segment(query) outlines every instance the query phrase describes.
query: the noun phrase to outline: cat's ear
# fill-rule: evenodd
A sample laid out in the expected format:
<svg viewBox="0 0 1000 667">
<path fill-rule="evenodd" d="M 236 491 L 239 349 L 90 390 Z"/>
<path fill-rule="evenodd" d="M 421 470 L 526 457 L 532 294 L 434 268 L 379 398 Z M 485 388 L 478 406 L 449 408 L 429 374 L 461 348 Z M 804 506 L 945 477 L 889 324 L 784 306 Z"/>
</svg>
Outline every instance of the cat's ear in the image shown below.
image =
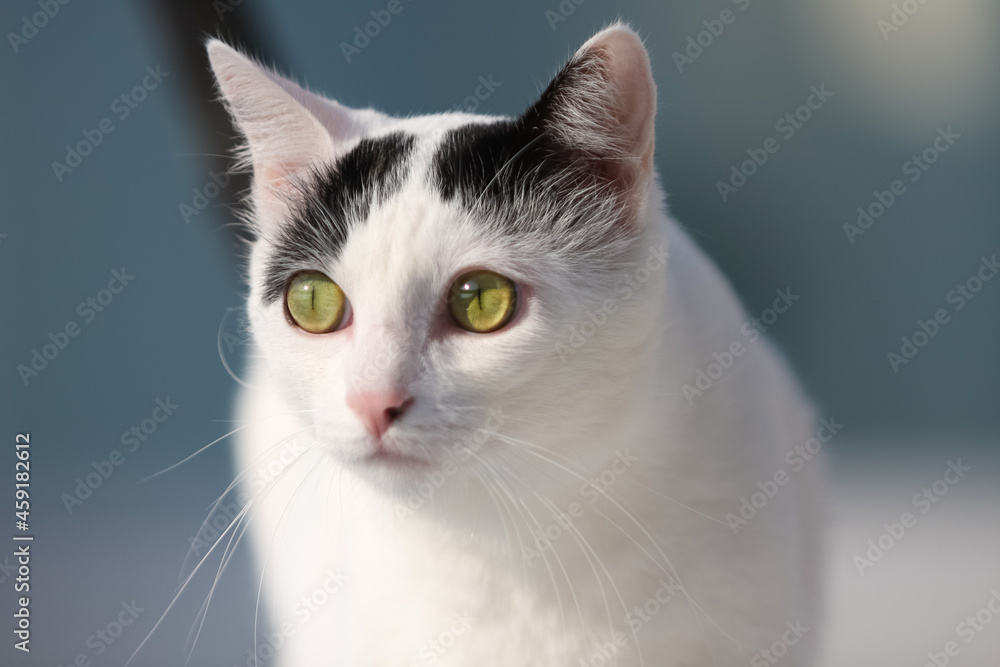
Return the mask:
<svg viewBox="0 0 1000 667">
<path fill-rule="evenodd" d="M 257 206 L 269 208 L 276 214 L 294 196 L 298 178 L 304 175 L 312 165 L 330 160 L 336 155 L 336 145 L 356 132 L 352 111 L 333 102 L 319 97 L 268 70 L 221 41 L 212 39 L 206 45 L 211 65 L 224 101 L 235 123 L 246 139 L 245 156 L 254 172 L 254 195 Z"/>
<path fill-rule="evenodd" d="M 642 189 L 652 174 L 654 146 L 654 121 L 656 109 L 656 89 L 647 52 L 639 36 L 626 25 L 618 23 L 598 33 L 584 44 L 553 80 L 538 101 L 527 113 L 528 120 L 539 124 L 561 145 L 574 152 L 607 182 L 629 191 Z"/>
</svg>

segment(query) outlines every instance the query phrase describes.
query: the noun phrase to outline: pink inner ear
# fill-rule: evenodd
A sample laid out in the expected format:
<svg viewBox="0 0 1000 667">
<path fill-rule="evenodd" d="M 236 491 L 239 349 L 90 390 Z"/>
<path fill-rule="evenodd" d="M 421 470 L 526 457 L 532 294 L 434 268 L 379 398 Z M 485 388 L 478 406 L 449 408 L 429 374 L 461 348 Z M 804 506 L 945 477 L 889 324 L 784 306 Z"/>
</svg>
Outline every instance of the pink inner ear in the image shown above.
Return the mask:
<svg viewBox="0 0 1000 667">
<path fill-rule="evenodd" d="M 355 111 L 342 105 L 334 100 L 323 98 L 272 72 L 266 72 L 269 78 L 278 85 L 290 95 L 321 123 L 330 135 L 335 143 L 339 143 L 363 132 L 363 128 Z"/>
<path fill-rule="evenodd" d="M 599 33 L 582 47 L 580 53 L 589 51 L 598 56 L 602 63 L 607 82 L 613 89 L 619 107 L 614 110 L 615 118 L 632 141 L 629 152 L 641 158 L 644 167 L 651 167 L 654 147 L 654 122 L 656 107 L 656 88 L 652 76 L 648 53 L 637 35 L 624 27 L 613 27 Z"/>
<path fill-rule="evenodd" d="M 314 112 L 329 106 L 326 115 L 335 116 L 337 110 L 347 115 L 351 112 L 344 107 L 327 105 L 322 99 L 269 71 L 220 41 L 214 40 L 207 45 L 211 63 L 228 108 L 247 143 L 247 155 L 254 171 L 257 203 L 280 216 L 286 195 L 293 195 L 294 179 L 312 164 L 330 160 L 334 151 L 333 137 Z M 339 126 L 346 128 L 350 124 L 342 118 Z"/>
<path fill-rule="evenodd" d="M 295 163 L 287 162 L 265 161 L 259 164 L 255 162 L 254 167 L 254 180 L 259 204 L 269 207 L 283 207 L 290 199 L 294 198 L 294 187 L 293 180 L 296 174 L 303 173 L 310 163 L 306 161 Z"/>
</svg>

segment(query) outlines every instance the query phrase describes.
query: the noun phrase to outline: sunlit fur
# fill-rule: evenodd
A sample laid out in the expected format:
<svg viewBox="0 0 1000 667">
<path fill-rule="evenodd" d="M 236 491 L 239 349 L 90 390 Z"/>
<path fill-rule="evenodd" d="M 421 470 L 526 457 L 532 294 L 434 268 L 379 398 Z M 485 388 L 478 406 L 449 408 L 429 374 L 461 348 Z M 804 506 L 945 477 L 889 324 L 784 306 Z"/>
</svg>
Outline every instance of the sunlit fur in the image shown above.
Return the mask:
<svg viewBox="0 0 1000 667">
<path fill-rule="evenodd" d="M 259 631 L 284 638 L 270 663 L 287 667 L 444 665 L 488 667 L 597 665 L 691 667 L 746 665 L 757 651 L 781 639 L 788 621 L 811 629 L 781 660 L 788 667 L 808 665 L 818 636 L 819 503 L 812 468 L 797 474 L 744 529 L 734 534 L 724 517 L 784 465 L 784 454 L 813 435 L 812 412 L 780 357 L 763 342 L 708 393 L 689 403 L 681 390 L 696 371 L 738 339 L 746 315 L 723 277 L 667 213 L 651 160 L 655 92 L 643 46 L 627 27 L 616 25 L 599 34 L 580 50 L 609 60 L 610 90 L 595 79 L 583 105 L 563 104 L 566 137 L 589 150 L 615 150 L 607 166 L 628 187 L 616 197 L 594 201 L 605 189 L 563 194 L 588 209 L 587 220 L 611 230 L 603 247 L 588 247 L 587 237 L 507 233 L 455 199 L 445 202 L 431 178 L 434 155 L 447 130 L 490 119 L 462 114 L 394 118 L 324 102 L 213 40 L 208 47 L 224 98 L 247 139 L 246 161 L 256 174 L 249 215 L 257 233 L 250 260 L 248 309 L 258 358 L 238 405 L 237 463 L 249 505 L 237 531 L 248 525 L 261 573 Z M 309 169 L 333 162 L 364 136 L 383 136 L 400 130 L 417 138 L 399 192 L 374 206 L 364 222 L 353 227 L 338 257 L 315 266 L 342 287 L 352 310 L 351 325 L 331 334 L 311 335 L 289 324 L 281 302 L 264 303 L 261 286 L 274 242 L 307 186 Z M 455 277 L 476 267 L 495 271 L 517 282 L 521 304 L 510 325 L 487 335 L 462 331 L 450 324 L 444 299 Z M 384 435 L 384 446 L 415 463 L 368 462 L 375 443 L 345 401 L 348 392 L 383 387 L 387 382 L 406 386 L 415 403 Z M 540 219 L 553 214 L 551 202 L 525 202 Z M 347 582 L 323 589 L 332 572 Z M 644 604 L 655 615 L 626 617 Z"/>
</svg>

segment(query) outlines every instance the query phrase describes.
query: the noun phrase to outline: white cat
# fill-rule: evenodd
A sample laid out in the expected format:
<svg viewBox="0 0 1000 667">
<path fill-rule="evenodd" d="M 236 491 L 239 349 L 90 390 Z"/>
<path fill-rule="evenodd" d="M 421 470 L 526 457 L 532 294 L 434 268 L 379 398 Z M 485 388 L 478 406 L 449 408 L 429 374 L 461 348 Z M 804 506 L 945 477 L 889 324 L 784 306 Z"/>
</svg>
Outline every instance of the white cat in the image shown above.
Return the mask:
<svg viewBox="0 0 1000 667">
<path fill-rule="evenodd" d="M 529 110 L 516 119 L 453 113 L 403 118 L 343 106 L 302 89 L 214 39 L 207 46 L 222 95 L 246 141 L 243 157 L 254 174 L 248 217 L 257 235 L 250 258 L 248 309 L 259 362 L 239 403 L 238 461 L 250 500 L 246 514 L 262 573 L 259 662 L 295 667 L 445 665 L 485 667 L 809 665 L 819 636 L 820 508 L 813 465 L 775 484 L 787 453 L 815 434 L 811 409 L 782 360 L 764 340 L 750 345 L 704 393 L 691 392 L 697 370 L 732 352 L 747 318 L 724 278 L 666 213 L 653 165 L 656 92 L 646 51 L 636 34 L 620 23 L 600 32 L 582 47 Z M 767 504 L 740 522 L 740 500 L 761 489 Z"/>
</svg>

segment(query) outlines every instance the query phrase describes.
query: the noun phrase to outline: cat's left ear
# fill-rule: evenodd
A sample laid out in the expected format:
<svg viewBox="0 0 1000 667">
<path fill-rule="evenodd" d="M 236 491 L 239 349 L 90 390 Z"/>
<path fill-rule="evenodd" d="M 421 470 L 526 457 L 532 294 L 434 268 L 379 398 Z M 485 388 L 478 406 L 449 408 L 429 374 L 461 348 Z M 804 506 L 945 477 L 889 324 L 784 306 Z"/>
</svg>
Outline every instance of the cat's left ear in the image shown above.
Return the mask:
<svg viewBox="0 0 1000 667">
<path fill-rule="evenodd" d="M 584 44 L 550 84 L 540 99 L 526 114 L 526 121 L 540 126 L 565 149 L 573 153 L 606 183 L 615 188 L 631 192 L 643 191 L 652 174 L 654 147 L 654 122 L 656 110 L 656 90 L 648 54 L 639 36 L 625 24 L 619 23 L 599 32 Z"/>
</svg>

